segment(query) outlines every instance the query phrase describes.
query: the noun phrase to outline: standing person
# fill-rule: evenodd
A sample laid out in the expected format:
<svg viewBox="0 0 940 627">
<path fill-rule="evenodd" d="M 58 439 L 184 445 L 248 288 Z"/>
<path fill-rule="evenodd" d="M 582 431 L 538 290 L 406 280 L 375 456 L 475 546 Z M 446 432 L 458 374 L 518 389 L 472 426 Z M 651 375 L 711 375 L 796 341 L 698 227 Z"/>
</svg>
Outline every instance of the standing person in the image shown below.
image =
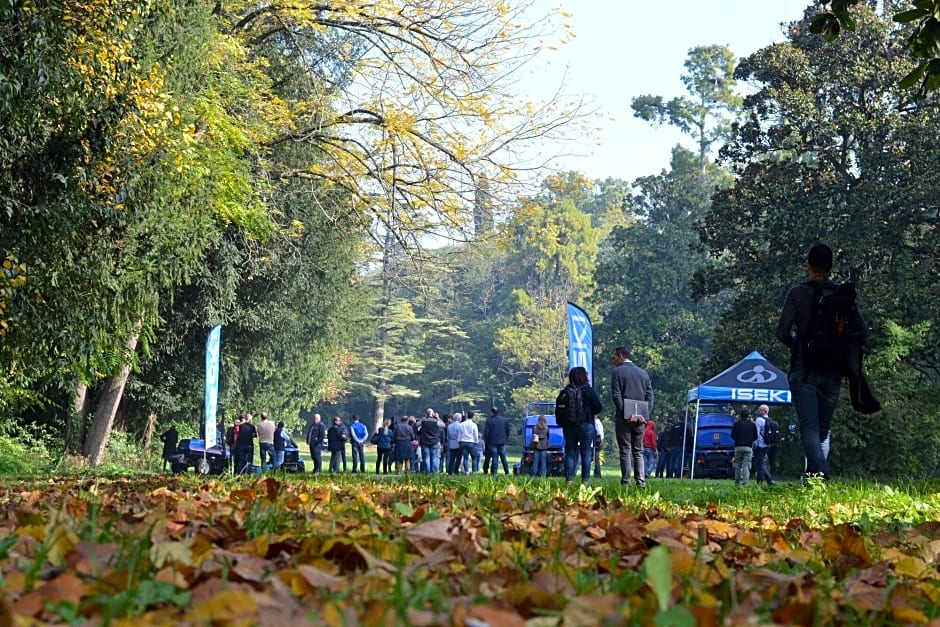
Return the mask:
<svg viewBox="0 0 940 627">
<path fill-rule="evenodd" d="M 420 424 L 419 429 L 419 442 L 421 451 L 422 465 L 423 472 L 427 474 L 433 474 L 438 472 L 440 460 L 440 445 L 443 435 L 443 431 L 439 420 L 435 415 L 433 410 L 429 409 Z"/>
<path fill-rule="evenodd" d="M 393 432 L 395 463 L 396 474 L 401 476 L 403 468 L 406 474 L 411 472 L 411 465 L 413 457 L 413 443 L 418 437 L 408 419 L 404 416 L 394 424 Z"/>
<path fill-rule="evenodd" d="M 758 436 L 755 444 L 752 471 L 755 476 L 755 480 L 759 485 L 762 481 L 766 481 L 767 485 L 775 485 L 772 476 L 768 467 L 767 454 L 769 447 L 767 440 L 767 430 L 769 407 L 766 405 L 760 405 L 757 411 L 757 415 L 754 422 L 757 429 Z"/>
<path fill-rule="evenodd" d="M 172 426 L 159 437 L 163 443 L 162 454 L 163 463 L 162 468 L 162 472 L 166 472 L 168 462 L 172 470 L 172 464 L 170 461 L 170 456 L 176 454 L 177 445 L 179 440 L 179 435 L 175 426 Z"/>
<path fill-rule="evenodd" d="M 544 415 L 539 415 L 537 422 L 533 429 L 533 432 L 529 446 L 533 451 L 533 463 L 531 472 L 532 476 L 547 477 L 547 451 L 549 444 L 550 430 Z"/>
<path fill-rule="evenodd" d="M 828 279 L 834 262 L 831 247 L 816 241 L 808 250 L 806 264 L 808 280 L 791 287 L 786 296 L 776 330 L 776 337 L 792 351 L 788 379 L 794 406 L 798 417 L 801 440 L 807 462 L 806 475 L 830 478 L 830 469 L 821 444 L 829 438 L 832 418 L 839 397 L 842 375 L 826 371 L 817 364 L 808 363 L 804 347 L 816 315 L 816 305 L 822 296 L 835 293 L 839 286 Z M 856 319 L 850 321 L 860 334 L 859 341 L 863 347 L 867 340 L 867 330 L 856 310 Z"/>
<path fill-rule="evenodd" d="M 655 469 L 655 476 L 661 478 L 667 476 L 670 457 L 671 457 L 673 444 L 672 421 L 667 420 L 663 429 L 657 439 L 657 444 L 659 452 L 658 460 Z"/>
<path fill-rule="evenodd" d="M 315 413 L 313 417 L 313 423 L 307 433 L 307 442 L 313 464 L 312 472 L 319 475 L 322 471 L 322 444 L 323 440 L 326 436 L 326 429 L 319 413 Z"/>
<path fill-rule="evenodd" d="M 447 462 L 447 473 L 451 475 L 457 474 L 459 469 L 461 458 L 460 439 L 460 423 L 463 415 L 459 412 L 455 412 L 449 421 L 446 428 L 447 434 L 447 451 L 448 455 Z"/>
<path fill-rule="evenodd" d="M 279 421 L 276 426 L 273 436 L 274 456 L 273 469 L 278 470 L 283 466 L 285 455 L 285 449 L 287 445 L 291 440 L 289 435 L 284 430 L 284 421 Z"/>
<path fill-rule="evenodd" d="M 261 420 L 257 427 L 257 432 L 259 444 L 260 458 L 260 463 L 262 470 L 268 468 L 273 468 L 275 461 L 274 433 L 276 426 L 265 411 L 261 411 Z"/>
<path fill-rule="evenodd" d="M 349 429 L 351 437 L 350 446 L 351 446 L 352 468 L 353 473 L 361 472 L 365 474 L 364 455 L 364 446 L 368 438 L 368 429 L 360 420 L 359 415 L 355 414 L 352 417 L 352 421 Z M 358 461 L 358 472 L 357 469 L 357 459 Z"/>
<path fill-rule="evenodd" d="M 751 465 L 753 453 L 753 447 L 758 438 L 757 427 L 750 418 L 750 411 L 746 408 L 742 408 L 740 413 L 732 428 L 731 436 L 735 443 L 733 462 L 735 485 L 745 485 L 749 482 Z"/>
<path fill-rule="evenodd" d="M 490 473 L 495 476 L 498 472 L 500 461 L 505 475 L 509 474 L 508 462 L 505 451 L 510 432 L 510 426 L 508 418 L 500 414 L 498 407 L 493 406 L 491 410 L 491 417 L 487 420 L 484 430 L 483 437 L 487 453 L 491 460 Z M 484 458 L 484 475 L 486 472 L 486 462 Z"/>
<path fill-rule="evenodd" d="M 389 473 L 391 453 L 393 442 L 393 434 L 391 428 L 391 420 L 385 419 L 383 425 L 377 431 L 376 443 L 377 449 L 377 455 L 375 469 L 375 473 L 379 474 L 381 469 L 383 475 Z"/>
<path fill-rule="evenodd" d="M 480 439 L 478 427 L 473 420 L 473 412 L 469 411 L 465 419 L 460 424 L 460 433 L 459 438 L 462 454 L 462 463 L 465 475 L 470 472 L 474 474 L 479 471 L 479 466 L 480 458 L 477 446 Z M 472 465 L 469 463 L 472 458 Z"/>
<path fill-rule="evenodd" d="M 673 425 L 671 438 L 672 444 L 668 469 L 668 476 L 672 478 L 681 478 L 683 475 L 683 470 L 685 455 L 685 446 L 691 447 L 691 439 L 686 444 L 685 437 L 686 431 L 682 423 L 677 422 Z"/>
<path fill-rule="evenodd" d="M 254 455 L 254 440 L 257 436 L 257 431 L 255 427 L 252 423 L 252 415 L 249 413 L 244 416 L 242 423 L 239 426 L 235 441 L 235 473 L 240 474 L 247 473 L 253 463 Z"/>
<path fill-rule="evenodd" d="M 650 477 L 655 467 L 656 457 L 658 449 L 658 440 L 654 421 L 649 420 L 646 425 L 643 436 L 644 456 L 644 466 L 646 479 Z"/>
<path fill-rule="evenodd" d="M 636 412 L 637 402 L 645 402 L 648 415 L 652 413 L 654 395 L 649 375 L 632 361 L 630 348 L 623 345 L 615 348 L 612 357 L 614 368 L 611 375 L 611 393 L 615 408 L 615 430 L 620 456 L 621 484 L 629 484 L 631 471 L 638 487 L 645 487 L 645 478 L 643 452 L 643 436 L 646 422 L 649 417 Z"/>
<path fill-rule="evenodd" d="M 571 369 L 568 376 L 569 382 L 580 396 L 580 409 L 581 415 L 577 415 L 573 412 L 570 418 L 577 423 L 564 429 L 565 443 L 565 460 L 566 482 L 572 483 L 580 459 L 581 481 L 586 484 L 590 481 L 595 434 L 595 418 L 604 409 L 596 393 L 590 385 L 587 371 L 584 367 L 578 366 Z"/>
<path fill-rule="evenodd" d="M 329 472 L 335 473 L 340 471 L 340 462 L 342 459 L 342 471 L 346 473 L 345 454 L 345 446 L 348 439 L 347 433 L 340 417 L 336 416 L 332 424 L 327 431 L 328 450 L 330 454 Z"/>
<path fill-rule="evenodd" d="M 599 479 L 602 478 L 601 463 L 601 453 L 603 449 L 604 435 L 604 429 L 603 424 L 599 416 L 595 418 L 594 460 L 594 477 Z"/>
</svg>

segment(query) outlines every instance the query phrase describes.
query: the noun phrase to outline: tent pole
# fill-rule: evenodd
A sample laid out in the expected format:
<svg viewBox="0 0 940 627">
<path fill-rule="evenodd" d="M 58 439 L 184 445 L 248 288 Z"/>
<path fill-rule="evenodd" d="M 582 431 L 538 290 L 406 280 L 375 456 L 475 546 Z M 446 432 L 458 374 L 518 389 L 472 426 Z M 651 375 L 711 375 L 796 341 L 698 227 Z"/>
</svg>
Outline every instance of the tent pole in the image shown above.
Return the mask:
<svg viewBox="0 0 940 627">
<path fill-rule="evenodd" d="M 695 419 L 693 427 L 693 436 L 692 459 L 690 466 L 690 479 L 694 479 L 695 455 L 697 444 L 697 423 L 700 411 L 701 398 L 696 398 L 696 408 Z"/>
<path fill-rule="evenodd" d="M 689 409 L 689 403 L 687 400 L 685 414 L 683 425 L 682 444 L 682 452 L 679 465 L 680 467 L 680 480 L 682 477 L 682 470 L 684 463 L 685 458 L 687 426 L 688 421 Z"/>
</svg>

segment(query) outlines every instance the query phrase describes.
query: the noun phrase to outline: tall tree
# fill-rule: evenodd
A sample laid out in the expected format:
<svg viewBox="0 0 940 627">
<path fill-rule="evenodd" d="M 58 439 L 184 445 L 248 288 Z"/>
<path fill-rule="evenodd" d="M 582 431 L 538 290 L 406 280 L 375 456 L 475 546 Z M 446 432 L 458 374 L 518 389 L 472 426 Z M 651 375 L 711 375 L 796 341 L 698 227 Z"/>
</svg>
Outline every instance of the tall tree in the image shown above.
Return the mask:
<svg viewBox="0 0 940 627">
<path fill-rule="evenodd" d="M 670 124 L 692 137 L 697 142 L 700 174 L 703 185 L 707 179 L 706 162 L 713 145 L 728 138 L 732 124 L 739 114 L 742 100 L 735 90 L 734 72 L 736 60 L 730 49 L 725 46 L 713 45 L 695 47 L 689 50 L 685 63 L 686 73 L 680 77 L 689 96 L 677 96 L 665 103 L 662 96 L 644 95 L 635 97 L 631 103 L 635 116 L 647 121 Z"/>
<path fill-rule="evenodd" d="M 933 469 L 940 448 L 931 434 L 915 446 L 909 433 L 935 434 L 938 418 L 933 401 L 938 377 L 937 313 L 933 305 L 940 289 L 934 269 L 938 260 L 937 213 L 940 208 L 930 174 L 939 162 L 936 105 L 915 99 L 915 92 L 897 87 L 893 78 L 912 67 L 903 43 L 907 32 L 867 7 L 856 11 L 857 30 L 828 43 L 808 33 L 808 19 L 790 26 L 789 41 L 760 50 L 741 63 L 737 74 L 757 87 L 746 100 L 747 121 L 723 153 L 737 175 L 734 187 L 719 192 L 700 232 L 712 262 L 697 275 L 697 291 L 702 294 L 729 293 L 734 298 L 716 334 L 713 360 L 726 364 L 740 345 L 756 345 L 781 364 L 787 356 L 772 334 L 786 287 L 802 278 L 806 248 L 817 238 L 827 242 L 835 249 L 840 277 L 857 281 L 862 307 L 872 331 L 872 364 L 879 364 L 870 374 L 886 408 L 877 425 L 851 418 L 841 409 L 835 427 L 838 463 L 859 472 L 893 472 L 902 455 L 906 464 Z M 876 442 L 893 453 L 875 459 L 863 453 Z M 883 429 L 886 424 L 898 424 L 898 429 Z"/>
</svg>

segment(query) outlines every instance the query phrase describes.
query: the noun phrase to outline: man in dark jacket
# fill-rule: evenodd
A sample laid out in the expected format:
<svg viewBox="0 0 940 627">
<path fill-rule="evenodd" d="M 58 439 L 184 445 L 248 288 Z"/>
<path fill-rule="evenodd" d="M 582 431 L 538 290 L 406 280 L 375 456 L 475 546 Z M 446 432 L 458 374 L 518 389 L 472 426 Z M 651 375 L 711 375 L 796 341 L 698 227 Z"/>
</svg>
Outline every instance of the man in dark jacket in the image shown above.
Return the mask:
<svg viewBox="0 0 940 627">
<path fill-rule="evenodd" d="M 500 414 L 498 407 L 491 407 L 491 416 L 485 424 L 483 437 L 491 463 L 490 474 L 494 475 L 498 474 L 499 462 L 501 461 L 505 475 L 510 474 L 505 449 L 509 437 L 510 427 L 508 418 Z M 486 473 L 486 465 L 484 461 L 484 473 Z"/>
<path fill-rule="evenodd" d="M 176 451 L 179 438 L 178 432 L 174 425 L 173 425 L 159 437 L 163 443 L 162 455 L 163 461 L 163 472 L 167 471 L 167 465 L 170 460 L 170 456 L 176 454 Z"/>
<path fill-rule="evenodd" d="M 252 423 L 252 414 L 246 414 L 242 422 L 239 426 L 235 441 L 234 462 L 235 460 L 235 474 L 248 473 L 254 458 L 254 450 L 253 446 L 254 440 L 257 436 L 257 432 L 255 427 Z"/>
<path fill-rule="evenodd" d="M 617 346 L 612 356 L 613 370 L 611 376 L 611 393 L 615 408 L 615 431 L 620 454 L 621 484 L 629 484 L 631 471 L 637 486 L 645 488 L 645 476 L 643 452 L 643 436 L 646 423 L 652 411 L 654 397 L 650 378 L 644 370 L 631 361 L 631 350 L 626 346 Z"/>
<path fill-rule="evenodd" d="M 750 469 L 753 456 L 753 447 L 758 438 L 758 433 L 756 425 L 750 418 L 749 410 L 745 408 L 740 411 L 739 417 L 732 427 L 731 436 L 735 443 L 733 462 L 735 485 L 747 485 L 750 477 Z"/>
<path fill-rule="evenodd" d="M 337 415 L 327 432 L 328 449 L 330 453 L 330 473 L 339 472 L 340 460 L 342 460 L 342 471 L 346 472 L 347 469 L 346 464 L 345 447 L 348 440 L 348 433 L 345 426 L 342 422 L 341 418 Z"/>
<path fill-rule="evenodd" d="M 786 296 L 776 330 L 776 337 L 791 350 L 791 362 L 788 378 L 793 404 L 797 414 L 801 439 L 807 463 L 806 473 L 829 479 L 829 466 L 821 444 L 829 437 L 832 417 L 839 397 L 842 375 L 819 371 L 804 360 L 801 345 L 808 336 L 816 305 L 821 295 L 835 292 L 838 286 L 829 280 L 833 264 L 833 253 L 829 246 L 816 241 L 807 252 L 806 270 L 809 280 L 791 287 Z M 861 341 L 863 346 L 867 339 L 866 327 L 860 319 L 857 325 L 863 334 Z"/>
<path fill-rule="evenodd" d="M 316 413 L 313 416 L 313 422 L 307 434 L 307 442 L 313 464 L 312 472 L 315 474 L 320 474 L 322 470 L 322 444 L 323 440 L 326 436 L 326 426 L 322 423 L 320 414 Z"/>
<path fill-rule="evenodd" d="M 428 409 L 425 416 L 418 425 L 418 437 L 422 462 L 421 466 L 424 473 L 430 474 L 438 472 L 440 461 L 440 445 L 445 431 L 432 409 Z"/>
</svg>

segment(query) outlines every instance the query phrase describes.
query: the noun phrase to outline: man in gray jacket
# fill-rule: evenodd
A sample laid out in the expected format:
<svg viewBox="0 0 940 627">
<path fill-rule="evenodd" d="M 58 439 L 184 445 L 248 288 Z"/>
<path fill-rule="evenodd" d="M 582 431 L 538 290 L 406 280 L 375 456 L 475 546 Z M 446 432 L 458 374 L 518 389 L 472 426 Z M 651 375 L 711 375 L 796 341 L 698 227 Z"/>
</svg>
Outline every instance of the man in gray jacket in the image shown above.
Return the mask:
<svg viewBox="0 0 940 627">
<path fill-rule="evenodd" d="M 629 484 L 631 471 L 637 486 L 645 487 L 645 474 L 643 456 L 643 435 L 646 423 L 652 410 L 654 397 L 650 378 L 648 374 L 631 360 L 631 350 L 626 346 L 617 346 L 613 352 L 612 361 L 614 367 L 611 377 L 611 391 L 615 409 L 615 432 L 620 455 L 621 477 L 621 484 Z"/>
</svg>

